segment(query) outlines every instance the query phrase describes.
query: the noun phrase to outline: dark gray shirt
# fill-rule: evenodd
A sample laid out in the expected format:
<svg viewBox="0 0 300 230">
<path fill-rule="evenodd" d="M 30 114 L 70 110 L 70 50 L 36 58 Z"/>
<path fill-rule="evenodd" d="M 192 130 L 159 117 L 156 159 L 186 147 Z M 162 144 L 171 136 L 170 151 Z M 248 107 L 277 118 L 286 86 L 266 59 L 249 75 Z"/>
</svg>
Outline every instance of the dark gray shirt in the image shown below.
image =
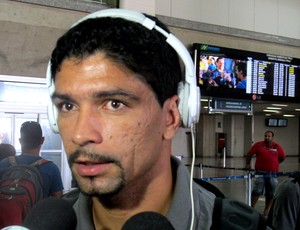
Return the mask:
<svg viewBox="0 0 300 230">
<path fill-rule="evenodd" d="M 189 189 L 190 179 L 190 174 L 185 165 L 181 161 L 174 157 L 171 158 L 172 164 L 173 175 L 176 175 L 175 182 L 176 180 L 175 188 L 174 197 L 167 215 L 168 220 L 169 220 L 176 230 L 181 230 L 190 229 L 191 220 L 192 216 L 191 209 L 191 201 Z M 209 230 L 212 223 L 212 217 L 215 195 L 193 182 L 194 210 L 195 210 L 194 221 L 194 229 L 201 230 Z M 80 194 L 78 199 L 74 206 L 75 211 L 77 216 L 77 230 L 88 229 L 94 229 L 92 214 L 92 202 L 90 198 L 82 194 Z"/>
</svg>

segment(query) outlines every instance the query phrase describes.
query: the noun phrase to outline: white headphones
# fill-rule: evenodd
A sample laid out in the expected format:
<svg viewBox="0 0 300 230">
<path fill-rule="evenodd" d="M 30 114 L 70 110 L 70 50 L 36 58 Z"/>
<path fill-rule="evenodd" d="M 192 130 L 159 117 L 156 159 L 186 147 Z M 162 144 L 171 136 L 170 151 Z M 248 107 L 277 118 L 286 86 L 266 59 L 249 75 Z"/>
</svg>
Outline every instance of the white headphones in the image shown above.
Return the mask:
<svg viewBox="0 0 300 230">
<path fill-rule="evenodd" d="M 181 41 L 172 34 L 167 32 L 163 29 L 155 24 L 157 23 L 151 19 L 146 17 L 144 14 L 134 11 L 122 9 L 108 9 L 104 10 L 101 10 L 90 14 L 84 17 L 77 22 L 71 27 L 73 27 L 83 21 L 93 18 L 109 17 L 118 18 L 122 18 L 126 20 L 135 22 L 140 24 L 150 30 L 154 29 L 166 37 L 166 41 L 177 53 L 183 62 L 185 66 L 185 78 L 184 82 L 179 82 L 178 89 L 179 103 L 178 107 L 184 127 L 191 127 L 191 125 L 197 123 L 199 119 L 200 115 L 200 90 L 196 83 L 195 70 L 194 63 L 189 53 Z M 59 132 L 57 124 L 57 109 L 50 100 L 48 107 L 48 117 L 50 125 L 53 131 L 57 133 Z M 51 77 L 51 64 L 49 60 L 46 74 L 48 90 L 49 88 L 50 97 L 55 90 L 54 82 Z"/>
</svg>

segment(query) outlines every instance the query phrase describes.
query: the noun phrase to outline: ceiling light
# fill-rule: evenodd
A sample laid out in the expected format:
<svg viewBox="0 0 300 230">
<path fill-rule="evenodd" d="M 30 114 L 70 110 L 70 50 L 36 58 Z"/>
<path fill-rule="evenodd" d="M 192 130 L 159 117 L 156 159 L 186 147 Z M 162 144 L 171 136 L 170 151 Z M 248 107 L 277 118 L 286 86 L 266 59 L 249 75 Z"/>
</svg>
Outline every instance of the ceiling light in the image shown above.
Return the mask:
<svg viewBox="0 0 300 230">
<path fill-rule="evenodd" d="M 295 111 L 300 111 L 300 109 L 295 109 Z"/>
<path fill-rule="evenodd" d="M 266 109 L 275 110 L 281 110 L 283 108 L 275 107 L 266 107 Z"/>
<path fill-rule="evenodd" d="M 270 110 L 266 109 L 262 111 L 266 112 L 279 113 L 279 111 L 274 110 Z"/>
<path fill-rule="evenodd" d="M 295 117 L 295 115 L 288 114 L 286 114 L 282 116 L 286 117 Z"/>
<path fill-rule="evenodd" d="M 208 102 L 208 99 L 201 99 L 202 102 Z"/>
<path fill-rule="evenodd" d="M 283 104 L 271 104 L 274 106 L 287 107 L 289 105 Z"/>
</svg>

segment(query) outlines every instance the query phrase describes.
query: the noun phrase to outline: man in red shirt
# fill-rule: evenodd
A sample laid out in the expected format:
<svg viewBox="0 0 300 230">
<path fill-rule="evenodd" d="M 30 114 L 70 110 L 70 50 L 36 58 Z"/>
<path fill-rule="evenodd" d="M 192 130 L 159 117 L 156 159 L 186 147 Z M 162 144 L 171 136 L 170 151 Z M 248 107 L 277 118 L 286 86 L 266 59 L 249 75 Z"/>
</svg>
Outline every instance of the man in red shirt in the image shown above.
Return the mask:
<svg viewBox="0 0 300 230">
<path fill-rule="evenodd" d="M 271 131 L 266 131 L 264 135 L 264 141 L 257 142 L 252 146 L 248 152 L 246 159 L 246 168 L 250 169 L 251 168 L 250 164 L 252 156 L 256 155 L 256 160 L 255 165 L 256 175 L 260 175 L 254 179 L 254 186 L 251 197 L 251 206 L 254 207 L 258 200 L 259 196 L 263 195 L 263 191 L 265 190 L 265 207 L 263 212 L 264 216 L 268 216 L 269 211 L 272 204 L 275 189 L 278 183 L 277 176 L 276 172 L 279 172 L 279 164 L 285 159 L 286 155 L 282 147 L 277 143 L 273 141 L 274 133 Z"/>
</svg>

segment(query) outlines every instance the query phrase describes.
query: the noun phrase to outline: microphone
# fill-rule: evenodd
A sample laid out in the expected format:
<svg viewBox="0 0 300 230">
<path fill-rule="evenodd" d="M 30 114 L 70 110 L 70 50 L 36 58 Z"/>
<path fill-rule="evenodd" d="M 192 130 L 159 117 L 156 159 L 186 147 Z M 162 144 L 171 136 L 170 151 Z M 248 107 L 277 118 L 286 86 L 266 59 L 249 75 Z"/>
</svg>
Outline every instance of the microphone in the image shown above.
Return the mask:
<svg viewBox="0 0 300 230">
<path fill-rule="evenodd" d="M 76 229 L 77 224 L 77 220 L 75 212 L 71 204 L 67 201 L 63 199 L 59 198 L 47 198 L 38 202 L 30 211 L 24 220 L 23 226 L 31 230 L 72 230 Z"/>
<path fill-rule="evenodd" d="M 8 226 L 1 229 L 2 230 L 29 230 L 29 229 L 22 226 L 14 225 L 10 226 Z"/>
<path fill-rule="evenodd" d="M 133 216 L 126 221 L 122 228 L 122 230 L 155 230 L 159 229 L 170 230 L 175 230 L 175 229 L 166 217 L 158 213 L 152 212 L 142 212 Z"/>
</svg>

